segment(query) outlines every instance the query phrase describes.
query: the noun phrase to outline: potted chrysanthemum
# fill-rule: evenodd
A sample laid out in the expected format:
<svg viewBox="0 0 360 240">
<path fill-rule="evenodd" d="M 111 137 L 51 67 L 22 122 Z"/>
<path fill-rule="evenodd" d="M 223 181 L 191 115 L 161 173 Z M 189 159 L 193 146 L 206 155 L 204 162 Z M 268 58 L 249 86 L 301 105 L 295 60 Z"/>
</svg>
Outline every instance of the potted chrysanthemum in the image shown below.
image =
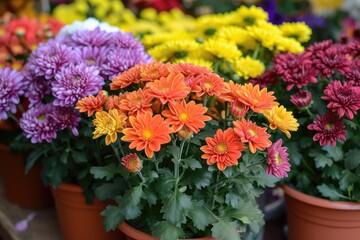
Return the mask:
<svg viewBox="0 0 360 240">
<path fill-rule="evenodd" d="M 174 64 L 156 62 L 133 67 L 114 78 L 106 94 L 102 93 L 96 96 L 86 97 L 79 101 L 77 107 L 93 118 L 93 137 L 102 141 L 113 148 L 114 152 L 108 156 L 117 162 L 100 167 L 91 167 L 91 173 L 98 179 L 107 180 L 108 183 L 100 185 L 96 192 L 99 198 L 115 200 L 119 205 L 109 205 L 104 212 L 106 230 L 114 229 L 118 227 L 132 239 L 153 239 L 153 236 L 168 240 L 184 238 L 227 239 L 233 240 L 249 238 L 257 233 L 263 223 L 263 217 L 256 200 L 266 186 L 273 186 L 278 179 L 284 177 L 290 169 L 286 147 L 282 146 L 282 138 L 290 137 L 290 132 L 297 129 L 296 119 L 282 106 L 277 103 L 273 93 L 249 83 L 244 85 L 226 81 L 210 69 L 187 63 Z M 278 127 L 281 134 L 276 136 L 270 128 L 269 122 L 272 128 Z"/>
<path fill-rule="evenodd" d="M 98 94 L 104 86 L 108 85 L 116 75 L 138 64 L 152 61 L 151 57 L 145 53 L 143 46 L 129 33 L 122 32 L 117 28 L 93 19 L 88 19 L 83 22 L 77 22 L 63 27 L 55 38 L 39 45 L 31 54 L 25 66 L 23 84 L 27 87 L 23 94 L 29 101 L 29 108 L 20 119 L 19 125 L 23 132 L 22 140 L 32 143 L 27 145 L 33 151 L 27 159 L 27 169 L 31 169 L 35 162 L 41 162 L 43 167 L 42 175 L 44 183 L 52 187 L 63 237 L 67 239 L 101 239 L 106 235 L 102 229 L 100 211 L 105 205 L 94 197 L 94 187 L 97 183 L 89 172 L 91 167 L 104 165 L 107 161 L 104 157 L 107 151 L 101 148 L 102 143 L 92 140 L 91 128 L 92 124 L 87 118 L 81 116 L 75 106 L 78 100 L 84 97 Z M 90 225 L 91 218 L 88 209 L 95 208 L 92 212 L 96 217 L 95 226 Z M 80 204 L 84 205 L 77 208 L 65 209 L 71 204 Z M 76 225 L 67 218 L 70 213 Z M 64 208 L 67 212 L 63 213 L 60 209 Z M 78 217 L 71 214 L 76 212 Z M 81 211 L 84 215 L 80 216 Z"/>
<path fill-rule="evenodd" d="M 275 59 L 273 68 L 260 77 L 253 80 L 253 84 L 259 84 L 275 90 L 278 101 L 292 111 L 300 124 L 299 130 L 290 140 L 283 143 L 288 147 L 292 165 L 292 170 L 284 187 L 288 203 L 289 239 L 337 239 L 341 238 L 352 239 L 357 239 L 359 234 L 360 192 L 360 159 L 359 155 L 360 147 L 359 117 L 360 101 L 359 54 L 360 45 L 357 41 L 346 44 L 338 44 L 328 40 L 319 43 L 311 44 L 303 54 L 281 54 Z M 310 204 L 308 209 L 304 210 L 299 206 L 307 206 Z M 301 225 L 301 229 L 296 228 Z"/>
</svg>

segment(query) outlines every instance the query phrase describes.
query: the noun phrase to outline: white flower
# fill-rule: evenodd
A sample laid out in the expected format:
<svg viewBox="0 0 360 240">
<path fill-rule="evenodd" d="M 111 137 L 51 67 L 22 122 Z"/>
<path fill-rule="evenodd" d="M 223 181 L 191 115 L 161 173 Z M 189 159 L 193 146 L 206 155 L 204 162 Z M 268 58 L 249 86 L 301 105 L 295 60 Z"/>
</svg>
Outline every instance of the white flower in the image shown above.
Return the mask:
<svg viewBox="0 0 360 240">
<path fill-rule="evenodd" d="M 343 4 L 342 9 L 346 12 L 354 19 L 359 23 L 360 19 L 360 0 L 344 0 Z"/>
<path fill-rule="evenodd" d="M 114 26 L 112 26 L 105 22 L 101 22 L 94 18 L 88 18 L 84 21 L 74 21 L 72 24 L 64 26 L 59 32 L 58 35 L 70 35 L 74 33 L 74 32 L 86 30 L 93 30 L 98 27 L 102 30 L 106 32 L 120 32 L 122 31 L 118 28 Z"/>
</svg>

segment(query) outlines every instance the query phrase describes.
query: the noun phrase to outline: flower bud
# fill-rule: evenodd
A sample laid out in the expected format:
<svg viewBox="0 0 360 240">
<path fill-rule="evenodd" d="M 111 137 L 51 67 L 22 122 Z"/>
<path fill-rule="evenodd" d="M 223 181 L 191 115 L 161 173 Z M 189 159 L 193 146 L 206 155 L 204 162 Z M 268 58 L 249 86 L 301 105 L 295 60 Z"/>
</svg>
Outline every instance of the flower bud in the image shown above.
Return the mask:
<svg viewBox="0 0 360 240">
<path fill-rule="evenodd" d="M 184 127 L 180 129 L 177 133 L 179 138 L 183 140 L 185 140 L 191 138 L 193 135 L 193 133 L 188 127 L 184 126 Z"/>
<path fill-rule="evenodd" d="M 126 169 L 126 170 L 130 172 L 135 173 L 141 170 L 142 164 L 140 159 L 136 153 L 132 153 L 127 155 L 122 158 L 121 163 Z"/>
</svg>

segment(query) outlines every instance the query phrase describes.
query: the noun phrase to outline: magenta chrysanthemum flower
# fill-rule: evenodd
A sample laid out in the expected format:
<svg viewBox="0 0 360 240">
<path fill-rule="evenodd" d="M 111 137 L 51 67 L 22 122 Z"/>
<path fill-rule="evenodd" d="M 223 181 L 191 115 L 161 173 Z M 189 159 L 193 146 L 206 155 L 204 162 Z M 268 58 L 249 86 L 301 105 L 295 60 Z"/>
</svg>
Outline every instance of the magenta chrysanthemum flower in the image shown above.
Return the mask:
<svg viewBox="0 0 360 240">
<path fill-rule="evenodd" d="M 295 105 L 298 109 L 308 107 L 311 103 L 312 99 L 312 95 L 310 91 L 305 90 L 301 90 L 295 94 L 291 95 L 290 98 L 291 103 Z"/>
<path fill-rule="evenodd" d="M 58 43 L 54 40 L 50 40 L 47 42 L 39 45 L 39 47 L 31 53 L 27 66 L 33 73 L 36 76 L 43 76 L 48 80 L 53 78 L 56 73 L 60 70 L 62 66 L 66 65 L 74 61 L 74 54 L 71 48 L 63 44 Z"/>
<path fill-rule="evenodd" d="M 72 64 L 67 67 L 62 68 L 60 72 L 55 75 L 55 80 L 52 84 L 52 93 L 56 98 L 53 102 L 54 106 L 70 107 L 74 106 L 78 100 L 84 97 L 97 94 L 104 84 L 104 79 L 99 75 L 99 71 L 97 67 L 93 66 L 87 66 L 85 63 L 81 63 L 77 65 Z"/>
<path fill-rule="evenodd" d="M 360 54 L 360 43 L 356 41 L 352 42 L 350 42 L 350 43 L 346 45 L 347 51 L 351 56 L 355 58 L 359 56 Z"/>
<path fill-rule="evenodd" d="M 277 77 L 277 73 L 274 68 L 271 68 L 271 69 L 265 72 L 261 75 L 253 79 L 251 79 L 248 81 L 254 85 L 258 85 L 262 88 L 269 87 L 267 86 L 273 85 L 277 83 L 278 83 Z"/>
<path fill-rule="evenodd" d="M 0 120 L 8 119 L 7 112 L 15 114 L 17 110 L 16 105 L 20 103 L 20 97 L 24 92 L 24 83 L 23 81 L 24 77 L 22 73 L 12 69 L 8 68 L 3 68 L 5 69 L 0 69 Z"/>
<path fill-rule="evenodd" d="M 53 119 L 56 124 L 56 125 L 59 130 L 62 130 L 66 128 L 69 128 L 74 136 L 78 136 L 79 134 L 77 127 L 81 120 L 81 119 L 78 112 L 74 108 L 60 107 L 56 107 L 55 111 L 51 113 L 50 114 L 51 118 Z"/>
<path fill-rule="evenodd" d="M 50 142 L 57 137 L 57 130 L 56 123 L 51 117 L 50 113 L 54 112 L 56 107 L 51 104 L 47 104 L 45 105 L 41 104 L 36 107 L 31 108 L 21 116 L 23 117 L 20 120 L 20 128 L 23 130 L 25 137 L 30 138 L 32 143 L 36 143 L 44 141 Z"/>
<path fill-rule="evenodd" d="M 350 70 L 345 73 L 346 80 L 351 83 L 351 84 L 355 86 L 359 86 L 360 88 L 360 59 L 354 59 L 351 64 L 350 66 Z M 359 44 L 360 46 L 360 43 Z M 359 52 L 360 54 L 360 51 Z"/>
<path fill-rule="evenodd" d="M 316 131 L 316 133 L 313 137 L 314 142 L 315 141 L 319 141 L 320 145 L 322 146 L 326 145 L 326 146 L 330 145 L 335 146 L 338 139 L 344 141 L 346 141 L 345 134 L 346 134 L 346 130 L 344 130 L 344 127 L 342 123 L 342 118 L 340 118 L 331 112 L 327 112 L 324 116 L 321 116 L 317 115 L 317 120 L 315 121 L 307 127 L 310 130 Z"/>
<path fill-rule="evenodd" d="M 272 174 L 278 178 L 282 178 L 288 176 L 287 172 L 291 171 L 290 170 L 291 165 L 290 165 L 288 156 L 287 149 L 286 147 L 282 147 L 282 139 L 279 139 L 268 148 L 268 160 L 267 158 L 268 167 L 265 172 L 269 175 Z"/>
<path fill-rule="evenodd" d="M 311 56 L 316 56 L 317 54 L 322 52 L 324 51 L 333 45 L 333 41 L 331 40 L 324 40 L 326 41 L 318 42 L 313 44 L 307 48 L 307 52 L 311 53 L 313 55 Z"/>
<path fill-rule="evenodd" d="M 316 68 L 320 71 L 323 76 L 329 78 L 335 71 L 335 70 L 343 74 L 350 70 L 350 60 L 340 51 L 342 51 L 341 47 L 333 46 L 321 52 L 318 52 L 316 56 L 313 60 L 313 62 Z"/>
<path fill-rule="evenodd" d="M 87 30 L 77 31 L 72 34 L 67 40 L 66 38 L 66 43 L 73 47 L 84 46 L 91 46 L 96 47 L 109 46 L 110 43 L 112 38 L 113 38 L 113 34 L 102 30 L 101 31 L 99 27 L 93 30 Z"/>
<path fill-rule="evenodd" d="M 136 65 L 139 65 L 143 63 L 148 63 L 152 62 L 152 60 L 151 56 L 146 53 L 145 51 L 129 49 L 117 48 L 116 48 L 108 52 L 106 63 L 102 66 L 102 73 L 108 77 L 109 79 L 113 79 L 116 76 Z"/>
<path fill-rule="evenodd" d="M 351 83 L 345 82 L 343 84 L 339 81 L 333 81 L 325 88 L 324 92 L 325 96 L 320 97 L 324 100 L 330 101 L 328 102 L 330 103 L 326 106 L 334 112 L 337 112 L 340 117 L 346 115 L 349 119 L 353 119 L 354 115 L 356 115 L 358 110 L 360 109 L 360 87 L 354 86 Z"/>
</svg>

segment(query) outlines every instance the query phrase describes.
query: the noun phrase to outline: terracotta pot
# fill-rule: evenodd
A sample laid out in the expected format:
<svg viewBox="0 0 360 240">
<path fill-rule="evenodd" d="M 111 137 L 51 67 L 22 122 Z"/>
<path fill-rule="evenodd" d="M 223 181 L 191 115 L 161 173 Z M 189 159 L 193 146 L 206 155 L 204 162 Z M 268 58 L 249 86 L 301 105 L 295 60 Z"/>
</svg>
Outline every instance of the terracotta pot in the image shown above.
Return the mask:
<svg viewBox="0 0 360 240">
<path fill-rule="evenodd" d="M 96 199 L 93 204 L 86 204 L 82 189 L 78 185 L 62 183 L 57 189 L 51 188 L 54 197 L 56 209 L 63 240 L 80 240 L 84 239 L 89 240 L 119 240 L 124 239 L 123 234 L 119 231 L 105 232 L 103 225 L 103 217 L 99 214 L 106 208 L 107 204 Z"/>
<path fill-rule="evenodd" d="M 44 186 L 41 177 L 41 165 L 37 164 L 25 175 L 25 160 L 22 154 L 13 154 L 8 146 L 4 144 L 0 144 L 0 175 L 6 199 L 24 208 L 36 209 L 49 207 L 53 205 L 53 201 L 50 190 L 49 188 Z"/>
<path fill-rule="evenodd" d="M 122 231 L 126 236 L 125 240 L 159 240 L 159 238 L 154 237 L 148 234 L 134 228 L 128 224 L 124 222 L 118 226 L 118 229 Z M 210 237 L 205 237 L 201 238 L 194 238 L 193 240 L 215 240 L 214 238 Z M 190 240 L 192 239 L 182 239 L 185 240 Z"/>
<path fill-rule="evenodd" d="M 317 240 L 321 239 L 328 240 L 337 240 L 341 239 L 348 240 L 359 240 L 360 232 L 360 203 L 348 202 L 332 201 L 311 196 L 300 192 L 288 186 L 284 185 L 282 187 L 285 193 L 285 200 L 287 209 L 288 229 L 288 240 Z"/>
</svg>

